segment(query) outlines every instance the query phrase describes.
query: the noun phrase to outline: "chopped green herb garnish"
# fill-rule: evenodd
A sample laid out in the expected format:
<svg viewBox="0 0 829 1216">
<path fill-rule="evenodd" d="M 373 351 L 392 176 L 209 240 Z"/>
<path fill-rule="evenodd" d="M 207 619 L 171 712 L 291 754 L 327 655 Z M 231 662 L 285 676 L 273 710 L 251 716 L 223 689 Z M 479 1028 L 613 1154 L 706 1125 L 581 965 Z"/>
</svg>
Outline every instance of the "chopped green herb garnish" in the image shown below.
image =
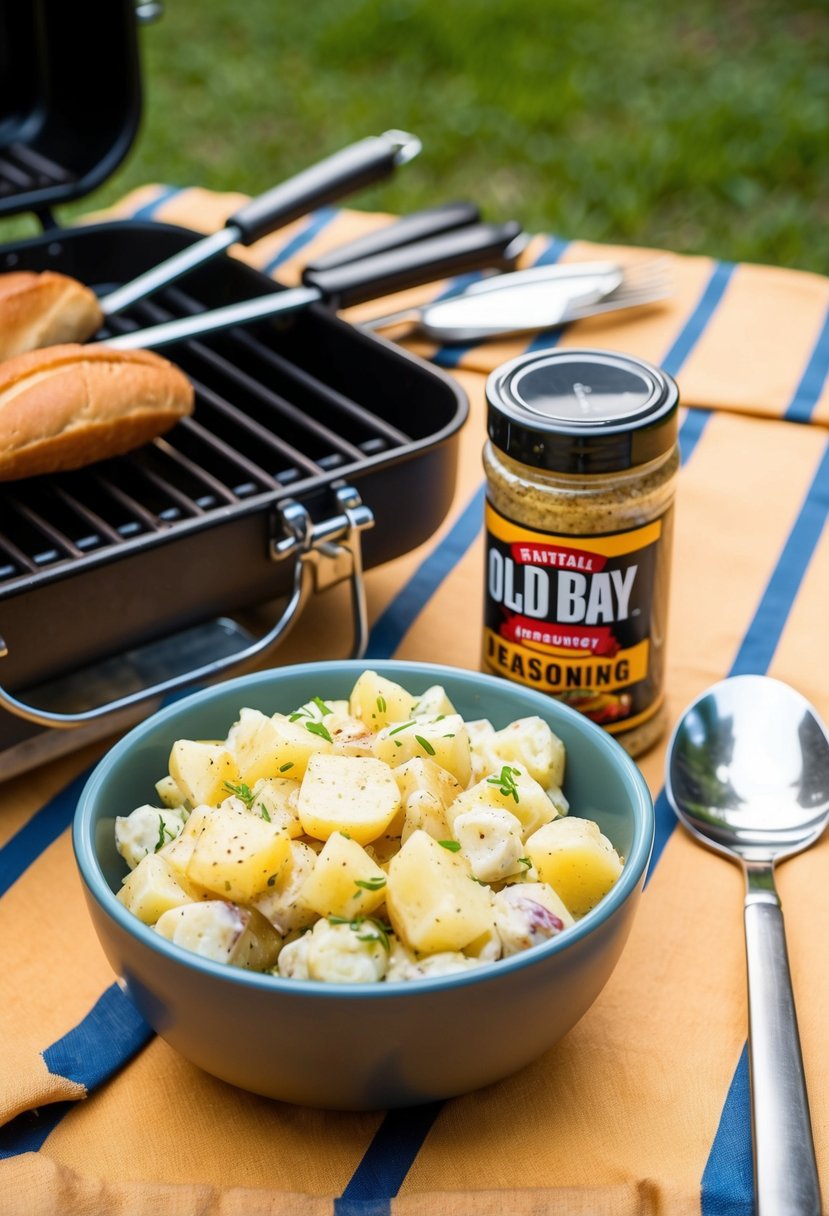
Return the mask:
<svg viewBox="0 0 829 1216">
<path fill-rule="evenodd" d="M 376 702 L 377 708 L 380 713 L 385 713 L 387 708 L 387 704 L 385 698 L 381 695 L 377 695 Z"/>
<path fill-rule="evenodd" d="M 386 952 L 390 952 L 390 944 L 388 935 L 391 931 L 391 926 L 370 917 L 358 916 L 352 919 L 330 915 L 326 918 L 330 924 L 335 925 L 346 924 L 358 935 L 358 940 L 368 942 L 379 942 Z M 364 933 L 359 933 L 364 927 L 371 931 Z"/>
<path fill-rule="evenodd" d="M 243 782 L 234 783 L 226 780 L 223 784 L 230 792 L 244 802 L 248 809 L 251 809 L 255 796 L 248 785 Z"/>
<path fill-rule="evenodd" d="M 316 706 L 323 715 L 327 715 L 333 712 L 331 708 L 327 706 L 323 700 L 317 696 L 312 697 L 312 703 Z"/>
<path fill-rule="evenodd" d="M 414 735 L 417 742 L 427 754 L 433 756 L 436 754 L 434 748 L 430 742 L 420 735 Z"/>
<path fill-rule="evenodd" d="M 472 881 L 479 885 L 484 886 L 488 885 L 483 881 L 474 876 L 475 875 L 470 874 L 469 877 Z"/>
<path fill-rule="evenodd" d="M 385 886 L 387 881 L 385 876 L 376 876 L 366 880 L 355 880 L 355 885 L 359 888 L 374 892 L 380 890 Z"/>
<path fill-rule="evenodd" d="M 519 796 L 514 777 L 520 774 L 520 769 L 511 768 L 510 766 L 504 765 L 501 770 L 500 774 L 496 776 L 492 776 L 487 779 L 488 783 L 499 786 L 499 792 L 506 797 L 511 796 L 517 804 L 519 801 Z"/>
<path fill-rule="evenodd" d="M 399 748 L 403 746 L 401 741 L 395 739 L 394 742 L 395 746 Z"/>
<path fill-rule="evenodd" d="M 175 839 L 175 834 L 166 825 L 162 817 L 159 815 L 159 831 L 158 838 L 154 847 L 155 854 L 162 848 L 165 843 L 165 836 L 170 840 Z"/>
<path fill-rule="evenodd" d="M 518 859 L 519 864 L 524 865 L 527 869 L 532 868 L 532 860 L 528 857 L 522 857 Z"/>
<path fill-rule="evenodd" d="M 289 770 L 294 766 L 294 762 L 287 762 L 280 766 L 278 771 L 281 773 L 287 772 Z"/>
<path fill-rule="evenodd" d="M 459 842 L 452 840 L 442 840 L 437 843 L 451 852 L 460 852 L 461 846 Z"/>
<path fill-rule="evenodd" d="M 389 736 L 393 736 L 415 724 L 414 720 L 412 719 L 397 726 L 389 731 Z"/>
<path fill-rule="evenodd" d="M 259 804 L 259 808 L 261 812 L 261 816 L 266 822 L 271 822 L 271 818 L 269 813 L 264 803 L 260 802 Z"/>
<path fill-rule="evenodd" d="M 330 733 L 323 723 L 312 721 L 304 723 L 306 730 L 322 738 L 331 744 L 332 740 Z"/>
</svg>

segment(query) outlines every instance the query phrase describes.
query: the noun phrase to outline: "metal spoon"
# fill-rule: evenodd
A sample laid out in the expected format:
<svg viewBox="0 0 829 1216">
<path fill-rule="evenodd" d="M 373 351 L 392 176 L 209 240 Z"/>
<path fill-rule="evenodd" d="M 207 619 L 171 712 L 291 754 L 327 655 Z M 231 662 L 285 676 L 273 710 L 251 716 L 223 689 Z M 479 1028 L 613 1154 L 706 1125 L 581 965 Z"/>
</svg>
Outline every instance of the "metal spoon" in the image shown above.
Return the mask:
<svg viewBox="0 0 829 1216">
<path fill-rule="evenodd" d="M 821 1216 L 820 1196 L 806 1089 L 780 903 L 774 887 L 774 864 L 807 848 L 819 839 L 829 819 L 829 735 L 810 703 L 786 684 L 763 676 L 746 675 L 729 678 L 711 687 L 687 708 L 670 740 L 666 768 L 666 794 L 680 821 L 702 842 L 740 863 L 746 876 L 745 922 L 749 1009 L 749 1041 L 755 1184 L 758 1216 Z"/>
</svg>

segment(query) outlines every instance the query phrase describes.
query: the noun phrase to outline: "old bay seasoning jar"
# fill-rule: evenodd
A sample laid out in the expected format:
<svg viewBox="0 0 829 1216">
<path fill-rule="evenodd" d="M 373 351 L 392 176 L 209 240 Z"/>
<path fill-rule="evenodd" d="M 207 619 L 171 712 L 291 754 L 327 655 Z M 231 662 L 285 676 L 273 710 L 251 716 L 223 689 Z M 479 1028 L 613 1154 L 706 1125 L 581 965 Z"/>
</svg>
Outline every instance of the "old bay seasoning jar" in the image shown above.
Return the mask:
<svg viewBox="0 0 829 1216">
<path fill-rule="evenodd" d="M 631 755 L 639 755 L 659 737 L 665 726 L 663 690 L 674 489 L 679 462 L 677 442 L 678 390 L 669 375 L 639 359 L 600 350 L 547 350 L 523 355 L 495 370 L 487 381 L 488 437 L 483 456 L 487 479 L 485 605 L 483 664 L 486 670 L 552 695 L 584 713 L 612 733 Z"/>
</svg>

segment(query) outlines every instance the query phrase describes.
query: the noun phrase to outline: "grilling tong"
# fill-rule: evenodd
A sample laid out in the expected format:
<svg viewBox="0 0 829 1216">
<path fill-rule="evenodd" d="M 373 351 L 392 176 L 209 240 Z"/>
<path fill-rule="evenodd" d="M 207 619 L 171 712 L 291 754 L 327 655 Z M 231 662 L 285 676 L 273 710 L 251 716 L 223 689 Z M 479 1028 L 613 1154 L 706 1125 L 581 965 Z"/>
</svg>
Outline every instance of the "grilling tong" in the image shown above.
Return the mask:
<svg viewBox="0 0 829 1216">
<path fill-rule="evenodd" d="M 304 308 L 321 301 L 337 308 L 347 307 L 449 276 L 480 270 L 512 272 L 490 273 L 425 305 L 365 320 L 364 327 L 374 330 L 412 323 L 426 339 L 445 344 L 473 342 L 548 329 L 585 317 L 655 303 L 671 294 L 663 260 L 647 261 L 624 268 L 608 261 L 539 266 L 517 271 L 511 268 L 527 242 L 517 223 L 482 224 L 472 204 L 456 203 L 412 214 L 367 237 L 346 245 L 307 267 L 299 287 L 102 339 L 116 349 L 155 348 Z M 411 233 L 419 237 L 430 231 L 435 234 L 426 239 L 409 240 Z"/>
</svg>

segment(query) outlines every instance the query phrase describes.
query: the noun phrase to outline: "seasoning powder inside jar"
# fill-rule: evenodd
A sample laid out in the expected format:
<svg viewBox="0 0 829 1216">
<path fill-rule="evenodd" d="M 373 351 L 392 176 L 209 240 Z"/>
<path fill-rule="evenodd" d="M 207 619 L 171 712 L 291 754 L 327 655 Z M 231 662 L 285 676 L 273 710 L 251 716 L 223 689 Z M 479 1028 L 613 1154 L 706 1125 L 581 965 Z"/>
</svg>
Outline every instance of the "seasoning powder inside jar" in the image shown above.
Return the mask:
<svg viewBox="0 0 829 1216">
<path fill-rule="evenodd" d="M 632 756 L 645 751 L 664 730 L 663 686 L 674 487 L 679 464 L 677 441 L 678 390 L 669 375 L 637 358 L 594 350 L 548 350 L 521 356 L 493 372 L 487 382 L 488 436 L 483 459 L 487 476 L 485 609 L 483 663 L 486 670 L 545 692 L 569 704 L 611 732 Z"/>
</svg>

